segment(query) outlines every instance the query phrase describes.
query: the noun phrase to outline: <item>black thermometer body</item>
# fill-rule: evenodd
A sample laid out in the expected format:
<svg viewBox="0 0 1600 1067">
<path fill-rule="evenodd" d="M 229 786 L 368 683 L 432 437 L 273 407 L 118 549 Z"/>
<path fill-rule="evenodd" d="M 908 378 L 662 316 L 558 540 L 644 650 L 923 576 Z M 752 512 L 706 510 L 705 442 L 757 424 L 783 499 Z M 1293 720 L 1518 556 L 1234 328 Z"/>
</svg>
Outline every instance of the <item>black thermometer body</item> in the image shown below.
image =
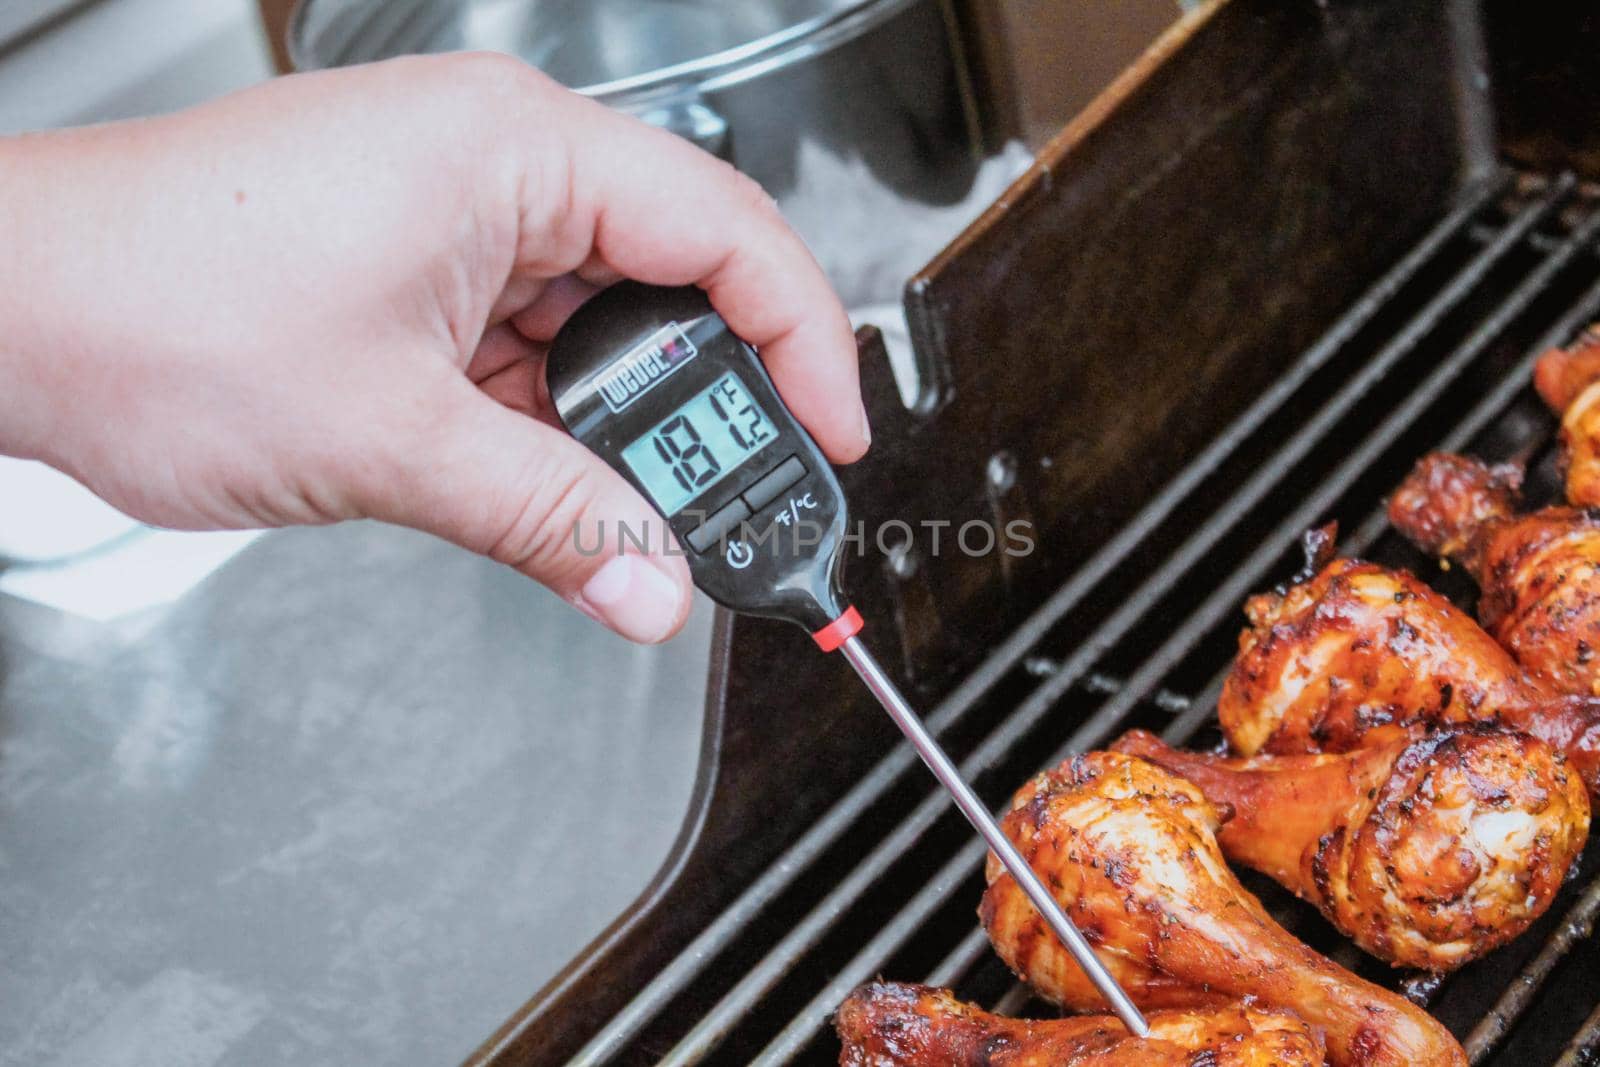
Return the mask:
<svg viewBox="0 0 1600 1067">
<path fill-rule="evenodd" d="M 755 351 L 734 334 L 698 288 L 662 288 L 624 281 L 591 298 L 561 328 L 548 354 L 547 381 L 554 406 L 569 432 L 621 474 L 656 508 L 685 552 L 696 585 L 719 603 L 735 611 L 791 620 L 809 629 L 824 646 L 853 632 L 839 589 L 848 510 L 840 485 L 824 455 L 783 404 Z M 622 531 L 607 531 L 606 550 L 616 552 Z M 644 532 L 659 551 L 661 530 Z"/>
</svg>

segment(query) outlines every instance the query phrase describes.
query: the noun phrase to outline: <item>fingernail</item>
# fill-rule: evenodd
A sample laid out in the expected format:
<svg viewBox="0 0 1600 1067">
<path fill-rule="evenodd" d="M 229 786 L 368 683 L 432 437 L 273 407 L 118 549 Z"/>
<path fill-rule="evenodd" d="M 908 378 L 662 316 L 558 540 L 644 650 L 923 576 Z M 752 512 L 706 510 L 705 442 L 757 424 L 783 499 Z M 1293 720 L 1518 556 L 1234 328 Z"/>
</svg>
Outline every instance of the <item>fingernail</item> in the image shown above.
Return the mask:
<svg viewBox="0 0 1600 1067">
<path fill-rule="evenodd" d="M 668 637 L 679 615 L 681 590 L 668 576 L 640 556 L 624 554 L 608 561 L 584 585 L 579 595 L 579 607 L 624 637 L 644 643 L 656 643 Z"/>
<path fill-rule="evenodd" d="M 861 411 L 860 430 L 862 439 L 865 444 L 870 446 L 872 439 L 872 435 L 870 423 L 868 415 L 864 406 Z"/>
</svg>

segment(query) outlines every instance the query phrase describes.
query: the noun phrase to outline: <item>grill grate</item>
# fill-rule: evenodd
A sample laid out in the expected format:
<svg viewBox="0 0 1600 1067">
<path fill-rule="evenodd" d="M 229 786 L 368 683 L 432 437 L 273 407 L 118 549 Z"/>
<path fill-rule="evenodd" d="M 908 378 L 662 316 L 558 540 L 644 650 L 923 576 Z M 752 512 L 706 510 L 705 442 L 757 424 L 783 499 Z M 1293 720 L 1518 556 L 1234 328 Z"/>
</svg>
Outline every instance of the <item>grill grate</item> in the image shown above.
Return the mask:
<svg viewBox="0 0 1600 1067">
<path fill-rule="evenodd" d="M 1481 186 L 1433 228 L 1125 528 L 1019 627 L 929 717 L 968 777 L 996 807 L 1033 771 L 1138 725 L 1159 730 L 1172 743 L 1207 741 L 1243 598 L 1288 573 L 1300 531 L 1332 516 L 1351 522 L 1340 550 L 1426 571 L 1425 562 L 1386 529 L 1381 497 L 1428 448 L 1469 448 L 1492 459 L 1530 458 L 1549 482 L 1552 421 L 1528 388 L 1531 359 L 1600 315 L 1600 205 L 1571 179 L 1503 174 Z M 973 922 L 984 850 L 925 779 L 908 746 L 894 748 L 580 1052 L 579 1062 L 750 1063 L 824 1062 L 838 1054 L 826 1022 L 848 989 L 876 975 L 922 979 L 1008 1013 L 1043 1010 L 1004 969 Z M 1581 1062 L 1600 1041 L 1600 988 L 1561 980 L 1565 968 L 1594 965 L 1586 939 L 1600 911 L 1600 865 L 1591 849 L 1577 880 L 1536 929 L 1503 951 L 1429 988 L 1407 987 L 1468 1039 L 1473 1063 Z M 1404 977 L 1364 958 L 1311 910 L 1268 882 L 1246 879 L 1289 930 L 1369 977 L 1400 987 Z M 1535 996 L 1549 979 L 1561 996 Z"/>
<path fill-rule="evenodd" d="M 1597 916 L 1600 912 L 1600 879 L 1596 879 L 1566 915 L 1556 932 L 1545 944 L 1534 959 L 1509 986 L 1489 1013 L 1473 1030 L 1466 1043 L 1469 1056 L 1475 1063 L 1484 1059 L 1507 1034 L 1518 1019 L 1532 1004 L 1533 999 L 1551 973 L 1577 943 L 1592 936 Z M 1595 1033 L 1597 1019 L 1592 1015 L 1578 1036 L 1590 1048 L 1600 1040 Z"/>
</svg>

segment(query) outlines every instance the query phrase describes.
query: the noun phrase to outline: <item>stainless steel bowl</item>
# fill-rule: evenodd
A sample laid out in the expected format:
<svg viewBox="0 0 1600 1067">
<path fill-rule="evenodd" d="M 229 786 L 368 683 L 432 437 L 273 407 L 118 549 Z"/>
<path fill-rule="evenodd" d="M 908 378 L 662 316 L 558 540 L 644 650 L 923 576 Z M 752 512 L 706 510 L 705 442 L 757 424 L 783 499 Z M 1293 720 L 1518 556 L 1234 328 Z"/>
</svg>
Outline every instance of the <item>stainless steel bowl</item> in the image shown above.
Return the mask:
<svg viewBox="0 0 1600 1067">
<path fill-rule="evenodd" d="M 957 203 L 971 188 L 980 162 L 982 139 L 948 0 L 505 0 L 299 0 L 289 30 L 290 54 L 301 70 L 343 65 L 414 53 L 482 49 L 518 55 L 578 91 L 679 133 L 738 165 L 770 191 L 853 303 L 891 298 L 931 250 L 901 240 L 894 225 L 863 225 L 863 219 L 882 219 L 897 206 Z"/>
</svg>

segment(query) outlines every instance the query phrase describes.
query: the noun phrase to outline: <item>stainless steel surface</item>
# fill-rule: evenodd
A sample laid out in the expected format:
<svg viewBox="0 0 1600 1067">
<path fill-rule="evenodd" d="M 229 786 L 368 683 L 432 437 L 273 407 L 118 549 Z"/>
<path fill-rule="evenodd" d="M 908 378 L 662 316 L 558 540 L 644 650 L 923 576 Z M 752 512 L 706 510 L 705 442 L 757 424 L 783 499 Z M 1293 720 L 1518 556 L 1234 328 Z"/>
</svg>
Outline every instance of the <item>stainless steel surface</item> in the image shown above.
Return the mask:
<svg viewBox="0 0 1600 1067">
<path fill-rule="evenodd" d="M 432 1065 L 458 1061 L 648 885 L 680 829 L 698 770 L 711 610 L 700 602 L 686 634 L 661 648 L 637 648 L 610 635 L 522 576 L 414 532 L 365 523 L 268 534 L 164 613 L 106 626 L 0 596 L 0 1064 L 93 1064 L 98 1067 L 369 1063 Z"/>
<path fill-rule="evenodd" d="M 1130 1032 L 1139 1037 L 1147 1036 L 1150 1030 L 1140 1012 L 1093 952 L 1092 948 L 1002 830 L 983 802 L 966 783 L 951 760 L 859 638 L 851 636 L 840 648 L 848 661 L 950 795 L 961 812 L 975 828 Z"/>
<path fill-rule="evenodd" d="M 52 19 L 60 17 L 75 7 L 81 7 L 94 0 L 12 0 L 0 8 L 0 50 Z"/>
<path fill-rule="evenodd" d="M 686 137 L 737 165 L 766 188 L 807 241 L 850 305 L 897 298 L 906 278 L 938 248 L 905 239 L 904 204 L 950 206 L 970 193 L 977 175 L 983 139 L 949 0 L 750 0 L 736 4 L 706 0 L 300 0 L 291 22 L 288 40 L 297 68 L 314 69 L 413 53 L 481 49 L 517 55 L 579 91 Z"/>
</svg>

